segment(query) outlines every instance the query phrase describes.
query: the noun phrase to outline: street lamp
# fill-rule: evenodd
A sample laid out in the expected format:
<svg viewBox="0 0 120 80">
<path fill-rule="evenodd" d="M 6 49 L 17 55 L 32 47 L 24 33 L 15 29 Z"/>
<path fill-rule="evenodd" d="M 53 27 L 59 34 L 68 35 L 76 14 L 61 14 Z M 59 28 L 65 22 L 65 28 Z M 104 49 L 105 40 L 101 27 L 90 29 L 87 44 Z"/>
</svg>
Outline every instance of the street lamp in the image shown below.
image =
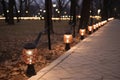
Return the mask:
<svg viewBox="0 0 120 80">
<path fill-rule="evenodd" d="M 9 13 L 9 10 L 5 11 L 8 13 Z"/>
<path fill-rule="evenodd" d="M 24 11 L 26 12 L 27 15 L 28 13 L 28 11 Z"/>
<path fill-rule="evenodd" d="M 101 26 L 101 22 L 98 22 L 99 29 Z"/>
<path fill-rule="evenodd" d="M 57 6 L 54 2 L 53 7 L 55 8 Z"/>
<path fill-rule="evenodd" d="M 27 65 L 26 75 L 29 77 L 34 76 L 32 75 L 36 75 L 35 68 L 34 70 L 34 65 L 37 59 L 37 55 L 38 51 L 36 47 L 33 43 L 27 43 L 24 47 L 23 51 L 22 52 L 22 59 Z"/>
<path fill-rule="evenodd" d="M 64 43 L 66 44 L 65 49 L 65 50 L 69 50 L 70 48 L 70 43 L 72 43 L 73 39 L 73 38 L 72 34 L 68 33 L 64 34 Z"/>
<path fill-rule="evenodd" d="M 56 9 L 54 9 L 58 6 L 54 3 L 53 6 L 53 17 L 55 17 L 55 13 Z"/>
<path fill-rule="evenodd" d="M 18 10 L 18 13 L 20 13 L 20 10 Z"/>
<path fill-rule="evenodd" d="M 93 32 L 97 31 L 96 30 L 96 25 L 94 23 L 93 28 Z"/>
<path fill-rule="evenodd" d="M 40 9 L 40 12 L 42 12 L 42 9 Z"/>
<path fill-rule="evenodd" d="M 43 13 L 46 13 L 46 10 L 43 10 Z"/>
<path fill-rule="evenodd" d="M 93 27 L 92 26 L 88 26 L 89 35 L 90 34 L 91 34 L 93 30 Z"/>
<path fill-rule="evenodd" d="M 98 11 L 98 17 L 100 14 L 101 10 L 99 8 Z"/>
<path fill-rule="evenodd" d="M 58 10 L 59 9 L 55 9 L 56 13 Z"/>
<path fill-rule="evenodd" d="M 99 28 L 99 27 L 98 23 L 95 24 L 97 31 Z"/>
<path fill-rule="evenodd" d="M 81 35 L 81 40 L 83 40 L 85 36 L 86 30 L 87 29 L 82 28 L 84 29 L 80 29 L 79 31 L 80 37 Z"/>
</svg>

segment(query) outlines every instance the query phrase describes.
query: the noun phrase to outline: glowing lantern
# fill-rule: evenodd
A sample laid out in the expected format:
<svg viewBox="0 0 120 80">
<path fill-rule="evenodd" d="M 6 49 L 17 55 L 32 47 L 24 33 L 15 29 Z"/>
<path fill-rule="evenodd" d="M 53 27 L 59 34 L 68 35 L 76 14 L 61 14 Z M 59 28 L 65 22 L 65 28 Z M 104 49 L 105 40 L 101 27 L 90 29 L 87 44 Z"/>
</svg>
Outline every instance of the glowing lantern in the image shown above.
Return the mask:
<svg viewBox="0 0 120 80">
<path fill-rule="evenodd" d="M 37 59 L 37 55 L 38 51 L 36 47 L 33 43 L 29 43 L 25 45 L 23 50 L 22 53 L 22 59 L 28 66 L 26 73 L 27 76 L 30 77 L 36 74 L 34 67 L 34 63 L 35 63 Z"/>
<path fill-rule="evenodd" d="M 64 42 L 66 45 L 65 50 L 69 50 L 70 48 L 70 43 L 72 43 L 73 39 L 73 38 L 72 34 L 64 34 Z"/>
<path fill-rule="evenodd" d="M 92 26 L 88 26 L 89 35 L 90 34 L 91 34 L 93 30 L 93 27 Z"/>
<path fill-rule="evenodd" d="M 80 28 L 79 33 L 81 37 L 81 39 L 85 39 L 84 38 L 86 31 L 86 29 L 81 29 Z"/>
<path fill-rule="evenodd" d="M 96 25 L 94 23 L 93 27 L 93 31 L 96 31 Z"/>
</svg>

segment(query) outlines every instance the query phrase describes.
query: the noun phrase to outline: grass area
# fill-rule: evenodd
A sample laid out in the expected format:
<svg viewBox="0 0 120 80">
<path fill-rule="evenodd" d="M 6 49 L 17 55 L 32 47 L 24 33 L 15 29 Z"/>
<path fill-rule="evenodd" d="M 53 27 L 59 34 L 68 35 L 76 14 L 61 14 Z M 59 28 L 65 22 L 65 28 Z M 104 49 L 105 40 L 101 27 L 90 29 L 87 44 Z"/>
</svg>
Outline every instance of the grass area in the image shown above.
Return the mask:
<svg viewBox="0 0 120 80">
<path fill-rule="evenodd" d="M 23 79 L 21 80 L 25 80 L 25 75 L 26 65 L 21 59 L 21 54 L 24 44 L 28 43 L 29 42 L 33 42 L 36 38 L 38 36 L 39 32 L 44 30 L 44 21 L 32 20 L 23 20 L 19 23 L 15 23 L 15 25 L 8 25 L 1 20 L 0 23 L 0 61 L 1 65 L 0 66 L 0 74 L 7 74 L 6 73 L 5 69 L 6 70 L 12 71 L 10 72 L 8 72 L 9 76 L 8 78 L 7 75 L 1 78 L 1 76 L 0 75 L 0 79 L 5 79 L 11 78 L 11 80 L 16 80 L 16 77 L 21 76 L 19 75 L 23 76 Z M 65 50 L 64 49 L 63 36 L 67 29 L 69 28 L 68 21 L 56 21 L 52 23 L 54 24 L 53 25 L 55 34 L 52 34 L 51 36 L 52 50 L 48 50 L 48 44 L 47 35 L 45 34 L 42 35 L 39 42 L 38 47 L 37 45 L 38 51 L 38 59 L 35 65 L 36 72 L 37 71 L 38 71 L 42 68 L 50 63 L 62 54 L 63 54 Z M 13 69 L 11 68 L 17 68 L 18 70 L 19 71 L 13 71 Z M 19 74 L 14 74 L 13 76 L 11 72 L 13 72 L 13 73 L 17 72 Z M 12 67 L 9 68 L 8 69 L 8 65 Z M 3 63 L 1 63 L 1 62 L 5 62 Z M 3 69 L 4 66 L 4 71 Z M 2 69 L 2 73 L 1 72 Z"/>
</svg>

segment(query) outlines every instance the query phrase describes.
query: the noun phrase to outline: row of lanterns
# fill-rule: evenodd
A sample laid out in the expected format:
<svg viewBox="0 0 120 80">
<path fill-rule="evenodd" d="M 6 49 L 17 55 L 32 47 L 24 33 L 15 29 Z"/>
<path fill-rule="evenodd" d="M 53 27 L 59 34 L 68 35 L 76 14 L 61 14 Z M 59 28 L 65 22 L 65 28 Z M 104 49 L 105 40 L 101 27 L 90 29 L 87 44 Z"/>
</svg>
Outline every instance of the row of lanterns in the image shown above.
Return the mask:
<svg viewBox="0 0 120 80">
<path fill-rule="evenodd" d="M 115 18 L 109 18 L 108 20 L 102 21 L 95 24 L 91 26 L 88 26 L 88 30 L 87 28 L 89 34 L 91 34 L 97 30 L 102 26 L 104 25 L 109 21 L 113 20 Z M 64 40 L 65 46 L 65 50 L 69 50 L 70 48 L 70 44 L 72 43 L 73 39 L 72 34 L 68 33 L 66 34 L 64 34 Z M 80 38 L 82 41 L 85 37 L 86 31 L 87 33 L 86 29 L 82 28 L 84 29 L 80 29 L 79 32 Z"/>
<path fill-rule="evenodd" d="M 38 51 L 35 44 L 31 43 L 27 43 L 24 47 L 23 51 L 22 52 L 22 59 L 28 66 L 26 71 L 26 75 L 29 77 L 34 76 L 32 75 L 36 75 L 35 69 L 34 68 L 34 64 L 35 64 L 38 57 Z M 66 44 L 65 49 L 65 50 L 69 50 L 70 49 L 70 45 L 73 41 L 73 39 L 72 34 L 68 33 L 67 33 L 65 34 L 64 35 L 64 43 Z M 88 28 L 89 34 L 90 34 L 100 27 L 106 24 L 107 23 L 107 20 L 94 24 L 93 26 L 88 26 Z M 87 29 L 81 29 L 80 28 L 79 33 L 81 37 L 80 39 L 82 40 L 82 38 L 83 40 L 87 31 L 85 30 Z M 109 21 L 110 21 L 114 18 L 112 18 L 108 20 Z"/>
</svg>

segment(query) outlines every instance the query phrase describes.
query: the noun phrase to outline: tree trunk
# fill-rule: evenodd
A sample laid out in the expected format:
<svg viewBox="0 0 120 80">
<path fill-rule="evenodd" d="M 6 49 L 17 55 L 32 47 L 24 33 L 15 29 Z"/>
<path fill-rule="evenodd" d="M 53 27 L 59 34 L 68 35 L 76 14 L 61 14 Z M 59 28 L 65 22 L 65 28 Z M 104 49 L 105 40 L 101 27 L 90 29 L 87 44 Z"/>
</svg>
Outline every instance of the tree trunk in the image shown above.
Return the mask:
<svg viewBox="0 0 120 80">
<path fill-rule="evenodd" d="M 28 17 L 29 15 L 29 0 L 25 0 L 25 16 Z"/>
<path fill-rule="evenodd" d="M 58 0 L 58 8 L 60 12 L 60 17 L 61 15 L 62 9 L 61 2 L 62 1 Z"/>
<path fill-rule="evenodd" d="M 103 0 L 103 4 L 102 13 L 102 20 L 105 20 L 107 17 L 107 10 L 106 6 L 107 0 Z"/>
<path fill-rule="evenodd" d="M 45 17 L 45 28 L 44 28 L 46 32 L 48 28 L 48 26 L 50 27 L 50 33 L 54 33 L 54 30 L 53 30 L 53 22 L 52 22 L 52 1 L 51 0 L 48 0 L 48 1 L 47 0 L 45 1 L 45 10 L 46 10 L 46 13 L 44 13 L 45 16 L 44 16 Z M 49 25 L 48 25 L 49 24 Z"/>
<path fill-rule="evenodd" d="M 82 29 L 87 28 L 90 14 L 90 1 L 92 0 L 83 0 L 81 14 L 81 18 L 80 19 L 78 31 L 79 31 L 80 28 L 84 28 Z"/>
<path fill-rule="evenodd" d="M 15 9 L 17 20 L 17 22 L 20 22 L 20 18 L 18 17 L 20 17 L 20 13 L 18 11 L 17 6 L 15 1 L 14 7 L 15 5 Z"/>
<path fill-rule="evenodd" d="M 72 29 L 73 35 L 74 38 L 75 36 L 75 32 L 76 20 L 76 7 L 77 3 L 76 5 L 76 0 L 71 0 L 71 4 L 70 13 L 70 22 L 69 22 L 72 27 L 73 31 Z"/>
<path fill-rule="evenodd" d="M 63 0 L 65 1 L 61 0 L 57 0 L 58 2 L 58 8 L 60 12 L 59 16 L 63 15 L 64 14 L 64 10 L 65 10 L 70 1 L 69 0 L 67 1 Z"/>
<path fill-rule="evenodd" d="M 103 4 L 102 13 L 102 20 L 104 20 L 108 19 L 109 16 L 110 18 L 111 12 L 110 13 L 111 8 L 111 0 L 103 0 Z"/>
<path fill-rule="evenodd" d="M 13 23 L 14 25 L 14 18 L 13 7 L 15 3 L 15 1 L 13 0 L 9 0 L 9 15 L 8 24 L 12 25 Z"/>
<path fill-rule="evenodd" d="M 19 0 L 20 4 L 19 9 L 20 7 L 20 13 L 19 14 L 21 18 L 22 15 L 23 7 L 22 0 Z"/>
<path fill-rule="evenodd" d="M 90 16 L 94 16 L 94 12 L 93 5 L 93 0 L 91 0 L 90 7 Z M 90 17 L 89 25 L 92 26 L 93 24 L 93 19 L 94 18 Z"/>
<path fill-rule="evenodd" d="M 53 34 L 53 30 L 52 19 L 52 1 L 50 0 L 45 0 L 45 7 L 46 11 L 45 18 L 45 31 L 47 31 L 48 37 L 48 45 L 50 51 L 51 49 L 51 44 L 50 33 L 52 32 Z"/>
<path fill-rule="evenodd" d="M 7 8 L 4 0 L 1 1 L 3 2 L 1 2 L 3 7 L 3 11 L 5 19 L 5 21 L 7 24 L 8 20 Z"/>
</svg>

